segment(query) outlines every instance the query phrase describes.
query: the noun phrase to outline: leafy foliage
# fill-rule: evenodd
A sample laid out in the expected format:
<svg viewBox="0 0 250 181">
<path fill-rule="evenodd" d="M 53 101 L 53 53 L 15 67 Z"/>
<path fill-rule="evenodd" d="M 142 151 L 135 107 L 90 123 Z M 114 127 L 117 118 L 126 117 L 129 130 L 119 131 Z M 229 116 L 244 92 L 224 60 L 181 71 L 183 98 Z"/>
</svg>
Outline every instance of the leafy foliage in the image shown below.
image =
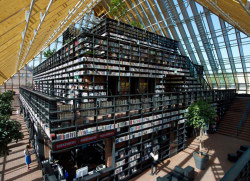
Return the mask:
<svg viewBox="0 0 250 181">
<path fill-rule="evenodd" d="M 188 113 L 187 111 L 186 116 L 188 119 L 186 123 L 189 125 L 199 129 L 200 131 L 200 153 L 201 155 L 202 145 L 202 138 L 204 127 L 206 124 L 210 124 L 210 122 L 213 122 L 216 117 L 217 116 L 214 108 L 211 104 L 204 100 L 200 98 L 197 102 L 192 103 L 188 108 Z"/>
<path fill-rule="evenodd" d="M 143 25 L 139 22 L 132 21 L 130 24 L 133 26 L 134 26 L 138 28 L 143 29 Z"/>
<path fill-rule="evenodd" d="M 0 94 L 0 115 L 4 115 L 9 116 L 12 114 L 11 104 L 13 99 L 13 97 L 15 94 L 15 92 L 13 91 L 8 91 L 2 94 Z"/>
<path fill-rule="evenodd" d="M 55 52 L 55 49 L 52 50 L 48 49 L 48 50 L 43 52 L 44 57 L 48 58 L 48 57 L 52 56 Z"/>
<path fill-rule="evenodd" d="M 11 143 L 14 139 L 14 141 L 19 142 L 17 141 L 23 138 L 23 135 L 21 131 L 20 133 L 21 128 L 21 124 L 19 122 L 12 120 L 9 119 L 9 116 L 1 115 L 0 116 L 0 155 L 3 155 L 9 152 L 8 147 L 7 147 L 9 143 Z"/>
<path fill-rule="evenodd" d="M 70 42 L 75 38 L 73 37 L 71 37 L 65 40 L 65 44 L 66 44 Z"/>
<path fill-rule="evenodd" d="M 20 123 L 16 121 L 10 120 L 10 116 L 12 113 L 11 102 L 12 104 L 13 97 L 15 94 L 15 92 L 11 91 L 9 91 L 2 94 L 0 94 L 0 156 L 3 154 L 8 153 L 8 151 L 9 151 L 7 147 L 9 143 L 11 143 L 13 140 L 17 142 L 18 140 L 23 138 L 23 135 L 21 131 L 20 133 L 21 128 L 21 124 Z"/>
<path fill-rule="evenodd" d="M 215 119 L 217 115 L 216 114 L 214 107 L 206 101 L 200 98 L 197 102 L 192 103 L 188 108 L 188 111 L 186 115 L 188 118 L 187 123 L 195 128 L 199 128 L 203 127 L 207 124 L 208 124 Z"/>
<path fill-rule="evenodd" d="M 111 1 L 110 10 L 110 15 L 113 16 L 117 17 L 119 19 L 124 18 L 122 17 L 126 16 L 127 12 L 127 7 L 123 1 L 121 0 L 113 0 Z"/>
</svg>

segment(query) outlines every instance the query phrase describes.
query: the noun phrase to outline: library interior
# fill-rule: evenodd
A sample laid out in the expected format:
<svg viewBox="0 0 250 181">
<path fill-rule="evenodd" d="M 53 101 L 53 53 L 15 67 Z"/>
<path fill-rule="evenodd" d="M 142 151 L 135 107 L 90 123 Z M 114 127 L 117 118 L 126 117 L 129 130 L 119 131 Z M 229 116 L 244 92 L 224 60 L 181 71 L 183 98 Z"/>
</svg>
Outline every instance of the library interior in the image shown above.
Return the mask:
<svg viewBox="0 0 250 181">
<path fill-rule="evenodd" d="M 66 1 L 62 0 L 18 0 L 9 1 L 5 0 L 0 3 L 1 44 L 0 49 L 0 144 L 0 180 L 89 181 L 166 181 L 173 180 L 182 181 L 239 180 L 246 181 L 250 180 L 250 36 L 250 0 L 227 1 L 201 0 L 83 0 Z"/>
</svg>

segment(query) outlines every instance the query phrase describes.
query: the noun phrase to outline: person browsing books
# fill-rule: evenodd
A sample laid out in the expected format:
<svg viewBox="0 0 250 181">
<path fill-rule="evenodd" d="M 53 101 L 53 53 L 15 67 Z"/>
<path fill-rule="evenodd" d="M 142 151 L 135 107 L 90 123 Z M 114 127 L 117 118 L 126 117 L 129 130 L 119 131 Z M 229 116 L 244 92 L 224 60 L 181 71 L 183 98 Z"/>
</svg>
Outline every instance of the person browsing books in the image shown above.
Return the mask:
<svg viewBox="0 0 250 181">
<path fill-rule="evenodd" d="M 157 176 L 157 164 L 159 156 L 158 151 L 155 151 L 153 154 L 151 151 L 150 155 L 152 158 L 151 173 L 150 175 L 152 175 L 156 174 Z M 155 172 L 153 172 L 153 168 L 155 167 Z"/>
</svg>

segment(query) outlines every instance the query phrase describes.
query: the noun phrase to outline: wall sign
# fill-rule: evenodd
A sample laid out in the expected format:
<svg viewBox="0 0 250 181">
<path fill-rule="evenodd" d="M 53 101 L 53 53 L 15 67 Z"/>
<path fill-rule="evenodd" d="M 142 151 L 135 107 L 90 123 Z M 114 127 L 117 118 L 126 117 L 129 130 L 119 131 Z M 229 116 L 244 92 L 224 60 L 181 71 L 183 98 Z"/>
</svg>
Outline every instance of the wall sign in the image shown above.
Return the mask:
<svg viewBox="0 0 250 181">
<path fill-rule="evenodd" d="M 100 133 L 99 135 L 100 140 L 101 139 L 114 136 L 115 135 L 115 131 L 108 131 L 110 132 Z"/>
<path fill-rule="evenodd" d="M 58 143 L 55 143 L 54 145 L 54 149 L 55 151 L 69 147 L 76 146 L 74 145 L 80 144 L 78 145 L 82 144 L 95 141 L 101 139 L 99 140 L 110 137 L 115 136 L 116 132 L 114 129 L 113 131 L 103 132 L 104 133 L 95 134 L 90 136 L 86 136 L 78 139 L 77 141 L 77 139 L 73 139 Z"/>
<path fill-rule="evenodd" d="M 85 143 L 93 141 L 98 139 L 98 134 L 94 135 L 85 137 L 79 139 L 79 143 Z"/>
<path fill-rule="evenodd" d="M 69 147 L 74 146 L 77 144 L 77 140 L 75 139 L 71 140 L 69 140 L 64 142 L 56 143 L 54 146 L 54 150 L 58 150 Z"/>
</svg>

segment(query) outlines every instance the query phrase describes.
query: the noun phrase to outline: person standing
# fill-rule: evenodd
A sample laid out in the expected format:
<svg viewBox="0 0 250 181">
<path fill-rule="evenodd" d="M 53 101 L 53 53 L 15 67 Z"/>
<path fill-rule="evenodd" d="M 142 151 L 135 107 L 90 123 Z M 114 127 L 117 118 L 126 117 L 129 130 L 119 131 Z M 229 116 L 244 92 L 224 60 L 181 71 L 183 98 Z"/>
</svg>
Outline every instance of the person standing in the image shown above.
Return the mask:
<svg viewBox="0 0 250 181">
<path fill-rule="evenodd" d="M 158 158 L 159 156 L 158 151 L 156 151 L 153 153 L 151 152 L 150 154 L 153 160 L 152 161 L 151 170 L 151 174 L 149 175 L 153 175 L 156 174 L 157 176 L 157 166 Z M 155 167 L 155 172 L 153 172 L 153 168 Z"/>
<path fill-rule="evenodd" d="M 29 165 L 31 162 L 31 154 L 29 150 L 29 145 L 27 145 L 25 150 L 24 151 L 25 156 L 25 160 L 27 167 L 28 171 L 30 169 Z"/>
</svg>

